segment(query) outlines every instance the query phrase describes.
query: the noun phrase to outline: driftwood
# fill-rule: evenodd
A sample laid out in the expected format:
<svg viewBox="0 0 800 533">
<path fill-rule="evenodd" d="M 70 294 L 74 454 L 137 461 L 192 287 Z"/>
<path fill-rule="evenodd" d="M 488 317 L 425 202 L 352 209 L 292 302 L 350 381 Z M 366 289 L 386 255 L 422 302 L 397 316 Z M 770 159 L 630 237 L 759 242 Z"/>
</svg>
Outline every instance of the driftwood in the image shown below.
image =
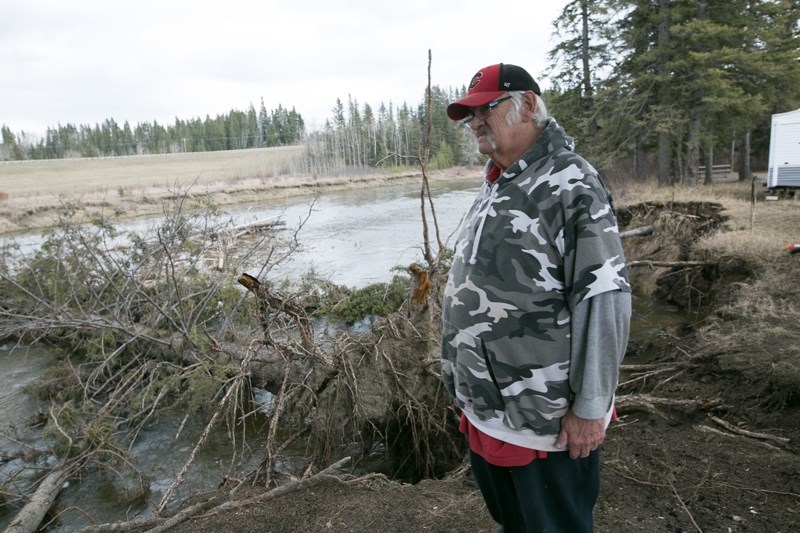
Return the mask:
<svg viewBox="0 0 800 533">
<path fill-rule="evenodd" d="M 711 263 L 703 261 L 661 261 L 640 260 L 636 261 L 627 262 L 627 267 L 636 267 L 640 266 L 657 267 L 701 267 L 710 265 Z"/>
<path fill-rule="evenodd" d="M 620 238 L 627 238 L 637 236 L 644 236 L 651 235 L 654 231 L 653 226 L 642 226 L 644 227 L 635 228 L 630 230 L 624 231 L 619 234 Z"/>
<path fill-rule="evenodd" d="M 10 525 L 6 528 L 4 533 L 32 533 L 38 530 L 44 517 L 55 501 L 70 473 L 64 465 L 61 465 L 49 473 L 41 482 L 29 501 L 18 513 Z"/>
<path fill-rule="evenodd" d="M 265 220 L 257 221 L 246 224 L 236 226 L 232 230 L 234 237 L 240 237 L 246 235 L 274 229 L 281 226 L 285 226 L 285 221 L 274 219 L 269 220 Z"/>
</svg>

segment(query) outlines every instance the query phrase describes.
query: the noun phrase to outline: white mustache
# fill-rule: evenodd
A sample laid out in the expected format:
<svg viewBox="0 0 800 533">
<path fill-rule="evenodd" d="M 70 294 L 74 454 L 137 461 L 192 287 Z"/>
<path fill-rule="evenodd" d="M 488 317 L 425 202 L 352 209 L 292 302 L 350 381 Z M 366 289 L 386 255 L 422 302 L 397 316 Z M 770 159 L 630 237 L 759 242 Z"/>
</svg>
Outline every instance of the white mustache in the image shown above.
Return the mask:
<svg viewBox="0 0 800 533">
<path fill-rule="evenodd" d="M 491 129 L 482 126 L 482 127 L 475 131 L 475 135 L 476 139 L 482 136 L 484 136 L 489 144 L 491 146 L 492 150 L 496 149 L 496 139 Z"/>
</svg>

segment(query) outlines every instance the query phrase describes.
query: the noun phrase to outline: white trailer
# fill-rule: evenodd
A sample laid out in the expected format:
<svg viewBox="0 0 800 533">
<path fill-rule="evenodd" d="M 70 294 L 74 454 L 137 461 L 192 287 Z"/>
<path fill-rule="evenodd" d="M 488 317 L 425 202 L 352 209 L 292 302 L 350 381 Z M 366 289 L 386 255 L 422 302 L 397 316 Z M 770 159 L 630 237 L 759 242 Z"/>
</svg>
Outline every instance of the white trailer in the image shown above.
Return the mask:
<svg viewBox="0 0 800 533">
<path fill-rule="evenodd" d="M 800 187 L 800 109 L 794 111 L 772 115 L 771 133 L 767 181 L 766 185 L 769 191 L 793 191 Z"/>
</svg>

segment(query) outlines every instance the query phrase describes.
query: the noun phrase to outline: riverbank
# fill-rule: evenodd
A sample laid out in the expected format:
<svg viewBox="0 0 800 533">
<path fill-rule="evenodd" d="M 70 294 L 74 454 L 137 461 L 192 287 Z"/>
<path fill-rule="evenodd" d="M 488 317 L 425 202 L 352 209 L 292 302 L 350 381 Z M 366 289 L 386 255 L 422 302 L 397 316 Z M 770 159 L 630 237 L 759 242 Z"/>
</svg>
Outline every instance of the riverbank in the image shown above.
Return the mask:
<svg viewBox="0 0 800 533">
<path fill-rule="evenodd" d="M 212 203 L 218 207 L 299 196 L 310 196 L 332 192 L 392 184 L 421 183 L 422 175 L 418 170 L 406 172 L 365 174 L 353 176 L 328 176 L 322 177 L 286 175 L 279 176 L 178 182 L 171 185 L 126 185 L 123 178 L 109 177 L 103 187 L 77 187 L 70 192 L 45 193 L 40 192 L 10 197 L 0 202 L 0 236 L 40 230 L 50 227 L 68 213 L 72 220 L 92 220 L 95 216 L 112 214 L 118 219 L 123 220 L 156 214 L 163 212 L 163 203 L 184 196 L 193 206 L 202 207 Z M 478 168 L 456 168 L 443 171 L 427 172 L 431 184 L 473 178 L 477 179 L 481 172 Z"/>
</svg>

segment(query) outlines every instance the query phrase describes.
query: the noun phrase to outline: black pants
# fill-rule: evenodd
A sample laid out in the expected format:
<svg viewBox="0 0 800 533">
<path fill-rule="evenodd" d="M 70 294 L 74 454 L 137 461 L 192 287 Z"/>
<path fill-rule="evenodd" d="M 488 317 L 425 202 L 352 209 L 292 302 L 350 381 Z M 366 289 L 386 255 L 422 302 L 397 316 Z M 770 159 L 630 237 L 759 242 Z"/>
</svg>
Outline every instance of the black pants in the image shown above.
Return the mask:
<svg viewBox="0 0 800 533">
<path fill-rule="evenodd" d="M 598 496 L 600 481 L 600 465 L 599 450 L 595 450 L 586 458 L 570 459 L 568 452 L 548 452 L 547 459 L 538 459 L 523 467 L 500 467 L 489 464 L 477 454 L 470 452 L 472 471 L 492 518 L 502 526 L 500 530 L 504 533 L 591 533 L 593 529 L 592 511 Z"/>
</svg>

